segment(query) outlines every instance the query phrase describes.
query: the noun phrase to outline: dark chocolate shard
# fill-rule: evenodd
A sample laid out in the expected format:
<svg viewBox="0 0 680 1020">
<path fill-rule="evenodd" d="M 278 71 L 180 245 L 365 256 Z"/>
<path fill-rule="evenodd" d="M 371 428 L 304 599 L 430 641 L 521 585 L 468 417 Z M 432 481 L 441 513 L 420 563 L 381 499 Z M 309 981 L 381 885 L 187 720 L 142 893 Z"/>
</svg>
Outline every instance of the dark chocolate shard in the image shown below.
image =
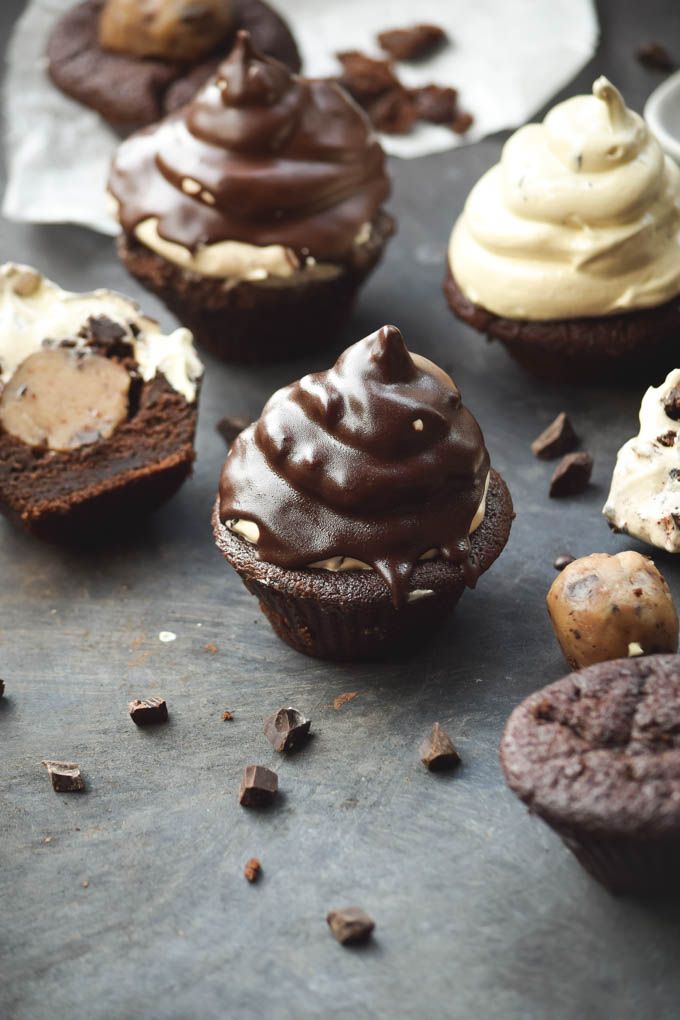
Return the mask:
<svg viewBox="0 0 680 1020">
<path fill-rule="evenodd" d="M 560 498 L 565 496 L 581 494 L 587 487 L 592 474 L 593 464 L 593 458 L 587 451 L 571 453 L 564 456 L 555 469 L 550 482 L 549 494 L 551 498 Z"/>
<path fill-rule="evenodd" d="M 165 699 L 157 697 L 152 697 L 145 699 L 136 699 L 130 702 L 128 706 L 129 713 L 133 721 L 138 726 L 154 725 L 168 721 L 168 711 Z"/>
<path fill-rule="evenodd" d="M 531 444 L 532 451 L 535 456 L 542 459 L 552 459 L 573 451 L 578 443 L 578 439 L 570 420 L 565 412 L 561 412 L 555 419 Z"/>
<path fill-rule="evenodd" d="M 59 793 L 78 792 L 83 792 L 85 789 L 85 784 L 78 764 L 69 762 L 50 760 L 43 760 L 42 764 L 47 768 L 52 784 L 54 791 Z"/>
<path fill-rule="evenodd" d="M 239 795 L 239 801 L 242 806 L 249 807 L 263 807 L 272 803 L 278 792 L 278 777 L 275 772 L 263 766 L 249 765 L 244 768 Z"/>
<path fill-rule="evenodd" d="M 257 882 L 260 877 L 262 869 L 261 863 L 258 858 L 253 857 L 248 860 L 244 868 L 244 876 L 248 882 L 253 883 Z"/>
<path fill-rule="evenodd" d="M 289 707 L 280 709 L 265 719 L 263 729 L 265 735 L 277 752 L 288 752 L 301 746 L 308 738 L 311 724 L 311 720 L 307 718 L 295 708 Z"/>
<path fill-rule="evenodd" d="M 359 907 L 351 906 L 329 912 L 326 919 L 333 935 L 340 944 L 356 944 L 366 942 L 370 937 L 375 928 L 375 923 L 372 918 Z"/>
<path fill-rule="evenodd" d="M 421 23 L 409 27 L 386 30 L 378 34 L 377 39 L 380 47 L 394 59 L 402 61 L 417 60 L 430 55 L 447 40 L 446 32 L 439 26 L 433 24 Z"/>
<path fill-rule="evenodd" d="M 215 426 L 218 431 L 229 447 L 240 433 L 251 424 L 251 419 L 244 416 L 232 415 L 226 415 Z"/>
<path fill-rule="evenodd" d="M 556 570 L 560 572 L 576 559 L 574 556 L 568 553 L 557 555 L 553 565 Z"/>
<path fill-rule="evenodd" d="M 430 771 L 442 771 L 454 768 L 461 763 L 460 757 L 447 733 L 443 730 L 439 722 L 435 722 L 430 733 L 420 746 L 420 757 L 422 762 Z"/>
</svg>

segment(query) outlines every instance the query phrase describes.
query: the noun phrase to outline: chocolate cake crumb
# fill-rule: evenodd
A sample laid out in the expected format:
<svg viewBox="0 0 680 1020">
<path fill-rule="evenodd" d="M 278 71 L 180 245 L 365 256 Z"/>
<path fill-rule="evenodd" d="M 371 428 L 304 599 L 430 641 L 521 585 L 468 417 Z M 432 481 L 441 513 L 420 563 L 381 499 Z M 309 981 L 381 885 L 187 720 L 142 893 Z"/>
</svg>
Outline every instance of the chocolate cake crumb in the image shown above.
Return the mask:
<svg viewBox="0 0 680 1020">
<path fill-rule="evenodd" d="M 532 453 L 537 457 L 543 459 L 550 459 L 562 456 L 574 450 L 579 441 L 568 415 L 562 411 L 549 426 L 531 443 Z"/>
<path fill-rule="evenodd" d="M 263 729 L 264 733 L 276 752 L 288 752 L 301 746 L 308 738 L 311 724 L 311 720 L 307 718 L 295 708 L 289 707 L 280 709 L 265 719 Z"/>
<path fill-rule="evenodd" d="M 375 928 L 375 921 L 359 907 L 347 907 L 329 912 L 326 919 L 333 935 L 340 944 L 356 944 L 366 942 L 370 937 Z"/>
<path fill-rule="evenodd" d="M 447 40 L 446 32 L 440 27 L 433 24 L 422 23 L 405 28 L 386 30 L 376 35 L 380 47 L 394 59 L 402 61 L 417 60 L 430 55 Z"/>
<path fill-rule="evenodd" d="M 232 415 L 227 415 L 220 420 L 215 427 L 218 432 L 229 446 L 230 446 L 239 434 L 250 425 L 252 420 L 244 416 Z"/>
<path fill-rule="evenodd" d="M 234 717 L 233 712 L 229 711 L 230 710 L 225 710 L 222 715 L 222 720 L 225 721 L 233 721 Z"/>
<path fill-rule="evenodd" d="M 461 136 L 467 132 L 474 122 L 474 116 L 468 112 L 461 111 L 456 116 L 450 126 L 452 131 Z"/>
<path fill-rule="evenodd" d="M 455 768 L 461 761 L 460 757 L 448 735 L 443 729 L 439 722 L 435 722 L 430 733 L 421 745 L 420 752 L 421 761 L 430 771 L 441 771 Z"/>
<path fill-rule="evenodd" d="M 412 97 L 406 89 L 399 87 L 391 90 L 379 97 L 366 108 L 374 127 L 385 134 L 405 134 L 409 132 L 417 117 L 416 105 Z"/>
<path fill-rule="evenodd" d="M 341 709 L 345 704 L 357 697 L 359 692 L 347 692 L 336 696 L 333 702 L 333 708 L 337 710 Z"/>
<path fill-rule="evenodd" d="M 636 54 L 638 61 L 646 67 L 655 70 L 669 72 L 675 67 L 675 61 L 665 47 L 657 41 L 651 41 L 643 44 L 637 49 Z"/>
<path fill-rule="evenodd" d="M 134 723 L 139 726 L 154 725 L 168 721 L 168 713 L 166 700 L 158 697 L 152 697 L 147 699 L 136 699 L 130 702 L 128 706 L 129 713 Z"/>
<path fill-rule="evenodd" d="M 42 764 L 47 768 L 49 776 L 51 780 L 54 791 L 59 793 L 78 792 L 83 792 L 85 789 L 85 784 L 78 764 L 69 762 L 50 760 L 43 760 Z"/>
<path fill-rule="evenodd" d="M 571 563 L 575 561 L 575 557 L 568 553 L 557 555 L 553 565 L 556 570 L 561 572 L 564 569 Z"/>
<path fill-rule="evenodd" d="M 343 68 L 339 81 L 361 105 L 380 96 L 389 91 L 402 87 L 389 61 L 372 58 L 358 51 L 346 51 L 335 54 Z"/>
<path fill-rule="evenodd" d="M 204 646 L 204 651 L 205 651 L 211 654 L 217 654 L 218 650 L 218 646 L 212 642 L 208 643 Z"/>
<path fill-rule="evenodd" d="M 587 451 L 567 454 L 556 467 L 550 482 L 549 494 L 551 498 L 558 498 L 582 493 L 588 485 L 591 477 L 593 465 L 593 458 Z"/>
<path fill-rule="evenodd" d="M 246 863 L 244 870 L 244 876 L 248 882 L 253 883 L 257 882 L 260 877 L 262 869 L 260 860 L 252 856 Z"/>
<path fill-rule="evenodd" d="M 452 124 L 458 112 L 457 107 L 458 94 L 456 89 L 431 84 L 419 88 L 411 89 L 410 94 L 414 104 L 417 118 L 424 121 L 437 124 Z"/>
<path fill-rule="evenodd" d="M 249 765 L 244 768 L 239 795 L 239 801 L 242 806 L 249 807 L 262 807 L 270 805 L 278 794 L 278 777 L 275 772 L 263 766 Z"/>
</svg>

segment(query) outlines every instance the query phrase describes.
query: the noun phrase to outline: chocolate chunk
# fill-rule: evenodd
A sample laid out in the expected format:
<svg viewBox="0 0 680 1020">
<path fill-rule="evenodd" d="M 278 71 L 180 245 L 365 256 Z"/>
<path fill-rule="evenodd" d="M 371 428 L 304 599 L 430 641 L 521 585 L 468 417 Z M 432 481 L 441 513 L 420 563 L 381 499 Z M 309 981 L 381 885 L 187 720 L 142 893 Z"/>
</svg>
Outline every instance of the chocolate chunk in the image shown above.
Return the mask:
<svg viewBox="0 0 680 1020">
<path fill-rule="evenodd" d="M 570 554 L 566 553 L 557 556 L 553 564 L 555 569 L 560 572 L 567 567 L 571 563 L 575 561 L 575 557 Z"/>
<path fill-rule="evenodd" d="M 369 100 L 374 99 L 393 89 L 401 87 L 398 79 L 394 73 L 391 64 L 387 61 L 373 59 L 357 51 L 346 51 L 337 54 L 337 58 L 342 65 L 343 71 L 339 81 L 362 106 Z"/>
<path fill-rule="evenodd" d="M 378 33 L 377 39 L 381 48 L 395 59 L 404 61 L 420 59 L 429 55 L 447 40 L 446 32 L 441 28 L 433 24 L 417 24 L 410 27 L 388 30 Z"/>
<path fill-rule="evenodd" d="M 664 409 L 666 416 L 675 421 L 680 420 L 680 387 L 675 386 L 667 395 L 664 400 Z"/>
<path fill-rule="evenodd" d="M 636 52 L 636 56 L 639 62 L 650 69 L 664 71 L 670 71 L 675 67 L 675 62 L 666 48 L 661 44 L 655 41 L 651 41 L 640 46 Z"/>
<path fill-rule="evenodd" d="M 309 735 L 311 720 L 294 708 L 289 707 L 280 709 L 275 713 L 265 719 L 263 729 L 265 735 L 277 752 L 288 752 L 300 746 L 306 741 Z"/>
<path fill-rule="evenodd" d="M 253 857 L 248 860 L 244 868 L 244 876 L 248 882 L 253 883 L 257 882 L 261 874 L 262 868 L 259 859 Z"/>
<path fill-rule="evenodd" d="M 457 89 L 440 86 L 433 84 L 410 90 L 410 94 L 415 106 L 416 115 L 418 119 L 437 124 L 451 124 L 457 115 Z"/>
<path fill-rule="evenodd" d="M 391 134 L 405 134 L 409 132 L 417 118 L 416 107 L 414 100 L 406 89 L 400 87 L 391 90 L 370 103 L 366 108 L 370 118 L 376 130 Z"/>
<path fill-rule="evenodd" d="M 329 912 L 326 919 L 332 933 L 338 942 L 342 944 L 354 944 L 366 942 L 370 937 L 375 927 L 375 921 L 359 907 L 347 907 Z"/>
<path fill-rule="evenodd" d="M 237 416 L 227 415 L 219 421 L 215 427 L 226 443 L 230 446 L 239 434 L 247 427 L 251 424 L 251 419 L 243 416 Z"/>
<path fill-rule="evenodd" d="M 278 792 L 278 777 L 275 772 L 263 766 L 249 765 L 244 768 L 239 795 L 240 804 L 247 807 L 263 807 L 272 803 Z"/>
<path fill-rule="evenodd" d="M 550 459 L 562 456 L 572 451 L 578 443 L 578 438 L 566 413 L 562 412 L 555 419 L 531 444 L 531 450 L 536 457 L 543 459 Z"/>
<path fill-rule="evenodd" d="M 134 355 L 134 347 L 125 330 L 121 325 L 105 316 L 91 317 L 78 333 L 79 337 L 86 340 L 89 346 L 98 353 L 106 357 L 126 358 Z"/>
<path fill-rule="evenodd" d="M 565 496 L 579 494 L 585 490 L 590 480 L 593 466 L 593 458 L 587 451 L 567 454 L 556 467 L 550 482 L 549 494 L 551 498 L 559 498 Z"/>
<path fill-rule="evenodd" d="M 136 699 L 130 702 L 128 706 L 129 713 L 134 723 L 139 726 L 154 725 L 168 721 L 168 713 L 166 701 L 158 696 L 145 699 Z"/>
<path fill-rule="evenodd" d="M 461 111 L 455 117 L 450 126 L 452 131 L 460 135 L 464 134 L 467 132 L 474 122 L 474 117 L 469 112 Z"/>
<path fill-rule="evenodd" d="M 454 768 L 460 763 L 460 757 L 448 735 L 442 728 L 439 722 L 435 722 L 429 735 L 421 745 L 420 752 L 421 761 L 432 771 L 441 771 Z"/>
<path fill-rule="evenodd" d="M 85 790 L 85 784 L 81 774 L 79 766 L 75 763 L 50 760 L 43 760 L 42 764 L 47 768 L 52 784 L 54 791 L 59 793 L 72 792 L 81 792 Z"/>
</svg>

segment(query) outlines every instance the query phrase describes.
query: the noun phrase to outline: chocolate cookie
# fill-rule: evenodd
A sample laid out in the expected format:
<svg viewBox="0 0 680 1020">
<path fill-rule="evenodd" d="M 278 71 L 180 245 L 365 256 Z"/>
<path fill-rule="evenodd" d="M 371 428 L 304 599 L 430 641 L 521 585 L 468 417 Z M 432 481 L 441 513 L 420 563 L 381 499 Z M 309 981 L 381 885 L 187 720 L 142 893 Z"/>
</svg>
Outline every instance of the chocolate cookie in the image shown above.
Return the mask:
<svg viewBox="0 0 680 1020">
<path fill-rule="evenodd" d="M 609 382 L 616 380 L 653 381 L 676 362 L 677 337 L 680 326 L 680 297 L 657 307 L 616 315 L 548 321 L 537 321 L 513 319 L 498 316 L 471 302 L 461 290 L 448 268 L 443 286 L 447 302 L 458 318 L 492 340 L 500 340 L 510 355 L 526 370 L 541 379 L 552 382 L 571 382 L 581 384 Z"/>
<path fill-rule="evenodd" d="M 510 788 L 562 837 L 581 863 L 596 879 L 616 893 L 667 893 L 680 891 L 680 874 L 677 863 L 680 852 L 680 655 L 660 655 L 602 662 L 572 674 L 532 694 L 514 710 L 505 727 L 500 749 L 501 763 Z"/>
<path fill-rule="evenodd" d="M 250 31 L 256 43 L 264 52 L 288 65 L 294 71 L 300 71 L 301 62 L 295 41 L 283 18 L 263 0 L 233 0 L 233 28 L 210 56 L 188 63 L 151 57 L 141 57 L 101 48 L 98 35 L 99 23 L 105 0 L 86 0 L 72 8 L 56 23 L 47 45 L 48 73 L 55 84 L 69 96 L 100 113 L 102 117 L 123 133 L 156 122 L 167 113 L 190 100 L 215 70 L 220 61 L 232 48 L 236 31 L 241 28 Z"/>
</svg>

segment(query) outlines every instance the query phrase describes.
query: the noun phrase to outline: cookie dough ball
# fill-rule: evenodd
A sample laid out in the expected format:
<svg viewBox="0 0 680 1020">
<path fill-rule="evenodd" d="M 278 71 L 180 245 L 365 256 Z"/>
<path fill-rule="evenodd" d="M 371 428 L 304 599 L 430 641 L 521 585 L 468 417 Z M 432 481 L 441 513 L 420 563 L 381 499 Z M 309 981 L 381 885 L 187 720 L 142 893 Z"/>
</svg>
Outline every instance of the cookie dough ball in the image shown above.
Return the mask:
<svg viewBox="0 0 680 1020">
<path fill-rule="evenodd" d="M 633 655 L 678 651 L 678 616 L 666 581 L 650 559 L 633 550 L 612 555 L 597 553 L 572 561 L 555 580 L 547 595 L 548 610 L 557 639 L 568 662 L 575 669 L 599 662 Z"/>
<path fill-rule="evenodd" d="M 101 14 L 99 26 L 99 42 L 104 49 L 142 57 L 156 57 L 174 61 L 191 62 L 197 61 L 215 49 L 233 27 L 233 16 L 231 0 L 107 0 Z"/>
</svg>

